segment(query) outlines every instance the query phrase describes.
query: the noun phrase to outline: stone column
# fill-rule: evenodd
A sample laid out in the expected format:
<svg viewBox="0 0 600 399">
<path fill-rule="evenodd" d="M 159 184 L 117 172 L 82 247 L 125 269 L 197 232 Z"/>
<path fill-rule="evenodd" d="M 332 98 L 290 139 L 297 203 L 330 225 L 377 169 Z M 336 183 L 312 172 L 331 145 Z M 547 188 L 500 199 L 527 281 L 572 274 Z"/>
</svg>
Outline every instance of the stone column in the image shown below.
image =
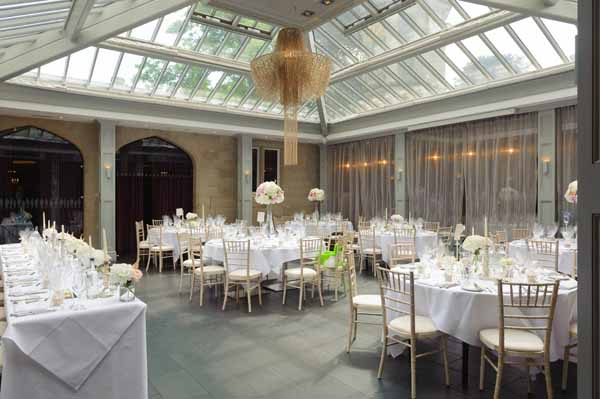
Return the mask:
<svg viewBox="0 0 600 399">
<path fill-rule="evenodd" d="M 328 196 L 331 195 L 328 188 L 328 166 L 327 149 L 327 145 L 324 143 L 320 145 L 320 158 L 319 156 L 320 168 L 319 174 L 320 178 L 319 187 L 320 188 L 325 191 L 326 199 L 320 206 L 320 210 L 321 214 L 325 214 L 328 210 Z"/>
<path fill-rule="evenodd" d="M 109 252 L 114 262 L 116 259 L 116 171 L 115 165 L 116 147 L 116 122 L 108 120 L 99 120 L 99 141 L 100 157 L 99 164 L 100 194 L 99 199 L 100 203 L 99 210 L 99 242 L 94 244 L 98 248 L 102 248 L 102 229 L 105 229 L 108 243 L 108 248 Z"/>
<path fill-rule="evenodd" d="M 395 192 L 395 208 L 394 213 L 401 215 L 405 218 L 408 218 L 408 203 L 406 181 L 406 162 L 405 141 L 406 129 L 400 132 L 395 134 L 395 147 L 394 156 L 395 168 L 394 172 Z"/>
<path fill-rule="evenodd" d="M 538 112 L 538 219 L 540 223 L 549 224 L 556 221 L 556 178 L 556 130 L 555 109 L 545 111 Z"/>
<path fill-rule="evenodd" d="M 241 135 L 237 137 L 238 163 L 238 206 L 237 217 L 240 219 L 245 219 L 250 225 L 252 222 L 252 146 L 253 140 L 251 136 L 245 135 Z"/>
</svg>

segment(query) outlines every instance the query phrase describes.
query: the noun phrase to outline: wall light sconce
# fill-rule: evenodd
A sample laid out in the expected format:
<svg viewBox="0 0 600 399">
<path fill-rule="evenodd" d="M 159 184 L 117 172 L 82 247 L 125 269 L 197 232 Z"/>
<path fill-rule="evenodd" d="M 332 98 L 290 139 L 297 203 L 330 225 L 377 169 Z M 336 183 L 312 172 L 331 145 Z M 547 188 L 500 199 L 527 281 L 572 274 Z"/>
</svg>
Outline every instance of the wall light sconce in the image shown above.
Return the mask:
<svg viewBox="0 0 600 399">
<path fill-rule="evenodd" d="M 250 170 L 245 170 L 244 172 L 245 182 L 248 183 L 249 183 L 249 179 L 251 174 Z"/>
<path fill-rule="evenodd" d="M 399 168 L 397 171 L 398 177 L 398 181 L 401 181 L 402 180 L 402 176 L 404 171 L 402 168 Z"/>
<path fill-rule="evenodd" d="M 548 175 L 550 172 L 550 163 L 551 161 L 549 157 L 544 157 L 540 160 L 542 160 L 542 170 L 544 175 Z"/>
<path fill-rule="evenodd" d="M 110 180 L 112 177 L 112 165 L 108 163 L 104 164 L 104 170 L 105 178 Z"/>
</svg>

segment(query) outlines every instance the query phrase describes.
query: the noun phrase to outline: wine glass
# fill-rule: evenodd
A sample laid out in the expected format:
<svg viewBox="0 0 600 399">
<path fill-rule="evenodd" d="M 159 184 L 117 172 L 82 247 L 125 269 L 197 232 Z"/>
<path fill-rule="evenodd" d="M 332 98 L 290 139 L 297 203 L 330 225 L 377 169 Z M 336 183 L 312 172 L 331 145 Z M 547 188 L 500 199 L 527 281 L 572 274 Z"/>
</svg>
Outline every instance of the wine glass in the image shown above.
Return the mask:
<svg viewBox="0 0 600 399">
<path fill-rule="evenodd" d="M 73 270 L 71 288 L 76 297 L 73 301 L 73 305 L 71 306 L 71 310 L 77 311 L 86 309 L 82 302 L 87 301 L 87 280 L 86 275 L 83 271 L 81 267 L 77 267 L 80 265 L 74 265 Z"/>
<path fill-rule="evenodd" d="M 545 230 L 546 230 L 547 237 L 551 239 L 555 238 L 556 235 L 558 231 L 559 225 L 555 222 L 548 225 Z"/>
</svg>

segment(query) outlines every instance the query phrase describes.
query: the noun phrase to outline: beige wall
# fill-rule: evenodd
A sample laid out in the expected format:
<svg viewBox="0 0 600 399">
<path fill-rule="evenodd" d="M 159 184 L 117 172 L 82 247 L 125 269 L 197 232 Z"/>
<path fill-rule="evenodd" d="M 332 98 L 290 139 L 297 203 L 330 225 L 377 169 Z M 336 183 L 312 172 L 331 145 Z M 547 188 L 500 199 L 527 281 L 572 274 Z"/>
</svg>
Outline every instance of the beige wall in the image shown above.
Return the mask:
<svg viewBox="0 0 600 399">
<path fill-rule="evenodd" d="M 294 166 L 283 166 L 283 142 L 279 141 L 275 141 L 253 140 L 253 147 L 266 148 L 278 148 L 281 150 L 280 157 L 280 176 L 281 180 L 280 185 L 285 193 L 285 199 L 284 204 L 273 206 L 273 214 L 276 216 L 284 215 L 291 216 L 296 212 L 314 212 L 314 206 L 306 199 L 311 188 L 319 187 L 320 167 L 319 161 L 320 153 L 319 146 L 315 144 L 300 143 L 298 150 L 298 165 Z M 264 208 L 253 201 L 253 221 L 256 221 L 256 213 Z"/>
<path fill-rule="evenodd" d="M 99 186 L 98 165 L 99 143 L 98 128 L 95 122 L 71 122 L 67 121 L 38 118 L 27 118 L 7 116 L 0 115 L 0 132 L 15 127 L 32 126 L 37 127 L 48 131 L 71 142 L 79 149 L 82 154 L 84 163 L 84 236 L 92 235 L 95 243 L 98 243 L 99 203 Z"/>
<path fill-rule="evenodd" d="M 237 196 L 237 143 L 234 137 L 198 134 L 126 127 L 117 127 L 116 142 L 117 151 L 123 146 L 134 141 L 150 137 L 158 137 L 176 145 L 183 150 L 191 157 L 194 167 L 194 210 L 200 214 L 203 203 L 207 214 L 220 214 L 225 215 L 229 223 L 235 221 L 237 210 L 236 200 Z"/>
</svg>

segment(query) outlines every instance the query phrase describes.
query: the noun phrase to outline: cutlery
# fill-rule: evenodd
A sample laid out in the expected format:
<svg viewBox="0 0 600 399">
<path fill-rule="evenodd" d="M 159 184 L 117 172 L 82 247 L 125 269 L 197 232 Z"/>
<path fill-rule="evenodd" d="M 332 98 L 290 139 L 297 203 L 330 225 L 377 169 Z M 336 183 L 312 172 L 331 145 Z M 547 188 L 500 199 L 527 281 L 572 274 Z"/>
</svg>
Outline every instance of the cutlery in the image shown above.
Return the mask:
<svg viewBox="0 0 600 399">
<path fill-rule="evenodd" d="M 47 309 L 33 309 L 31 310 L 14 312 L 9 315 L 12 317 L 22 317 L 26 316 L 42 314 L 47 313 L 54 312 L 58 309 L 49 308 Z"/>
</svg>

